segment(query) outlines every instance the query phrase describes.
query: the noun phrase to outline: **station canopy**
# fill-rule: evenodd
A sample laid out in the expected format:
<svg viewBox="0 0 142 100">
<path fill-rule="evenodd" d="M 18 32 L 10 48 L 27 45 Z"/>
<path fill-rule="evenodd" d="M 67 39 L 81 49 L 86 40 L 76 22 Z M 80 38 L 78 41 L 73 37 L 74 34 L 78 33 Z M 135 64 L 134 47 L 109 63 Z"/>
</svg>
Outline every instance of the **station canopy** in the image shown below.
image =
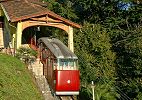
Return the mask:
<svg viewBox="0 0 142 100">
<path fill-rule="evenodd" d="M 69 20 L 64 18 L 59 15 L 56 14 L 52 11 L 48 9 L 48 3 L 46 2 L 41 1 L 43 0 L 0 0 L 2 9 L 3 9 L 4 13 L 7 18 L 9 22 L 16 22 L 20 21 L 29 20 L 29 19 L 31 20 L 36 17 L 36 18 L 40 16 L 48 15 L 50 17 L 57 20 L 55 21 L 59 21 L 58 20 L 65 24 L 73 27 L 80 28 L 80 25 Z"/>
</svg>

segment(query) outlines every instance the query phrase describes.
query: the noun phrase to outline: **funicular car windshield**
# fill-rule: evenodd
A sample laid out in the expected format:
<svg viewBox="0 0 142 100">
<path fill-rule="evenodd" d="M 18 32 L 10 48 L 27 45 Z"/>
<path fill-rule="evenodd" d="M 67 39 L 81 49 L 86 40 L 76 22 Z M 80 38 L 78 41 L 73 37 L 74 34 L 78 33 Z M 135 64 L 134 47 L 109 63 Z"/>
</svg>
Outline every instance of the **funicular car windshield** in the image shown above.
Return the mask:
<svg viewBox="0 0 142 100">
<path fill-rule="evenodd" d="M 78 63 L 77 59 L 60 59 L 59 64 L 60 69 L 65 70 L 77 70 L 77 63 Z"/>
</svg>

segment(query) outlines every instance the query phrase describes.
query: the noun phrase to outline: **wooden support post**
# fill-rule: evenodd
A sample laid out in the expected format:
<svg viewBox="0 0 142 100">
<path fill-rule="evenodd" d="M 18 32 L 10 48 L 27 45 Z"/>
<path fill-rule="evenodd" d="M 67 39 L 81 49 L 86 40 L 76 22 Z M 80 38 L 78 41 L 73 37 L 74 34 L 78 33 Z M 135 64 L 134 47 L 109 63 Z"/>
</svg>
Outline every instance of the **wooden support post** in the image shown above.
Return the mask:
<svg viewBox="0 0 142 100">
<path fill-rule="evenodd" d="M 22 38 L 22 22 L 18 22 L 17 25 L 16 40 L 16 45 L 17 49 L 21 46 Z"/>
<path fill-rule="evenodd" d="M 73 38 L 73 27 L 69 26 L 68 35 L 68 47 L 73 53 L 74 51 Z"/>
<path fill-rule="evenodd" d="M 15 47 L 15 34 L 12 34 L 12 47 Z"/>
</svg>

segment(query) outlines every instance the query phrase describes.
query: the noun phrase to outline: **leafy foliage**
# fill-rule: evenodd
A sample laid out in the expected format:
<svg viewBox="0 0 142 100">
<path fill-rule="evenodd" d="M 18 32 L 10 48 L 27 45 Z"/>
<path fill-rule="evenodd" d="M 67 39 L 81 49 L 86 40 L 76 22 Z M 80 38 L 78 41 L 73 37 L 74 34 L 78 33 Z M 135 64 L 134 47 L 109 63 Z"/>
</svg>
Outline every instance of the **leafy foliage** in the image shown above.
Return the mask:
<svg viewBox="0 0 142 100">
<path fill-rule="evenodd" d="M 124 41 L 120 41 L 117 44 L 115 51 L 119 53 L 118 54 L 116 62 L 117 66 L 118 82 L 119 85 L 122 90 L 123 91 L 128 94 L 128 95 L 130 98 L 134 98 L 137 97 L 138 94 L 141 93 L 141 83 L 142 67 L 141 69 L 142 61 L 142 56 L 141 52 L 142 48 L 141 42 L 141 36 L 142 32 L 140 27 L 134 31 L 132 31 L 130 36 L 126 39 L 122 40 Z"/>
<path fill-rule="evenodd" d="M 98 25 L 85 23 L 85 24 L 81 31 L 76 33 L 75 36 L 75 45 L 76 49 L 75 51 L 79 58 L 79 62 L 81 73 L 81 78 L 82 86 L 85 88 L 91 88 L 87 86 L 92 82 L 90 81 L 95 81 L 96 87 L 95 86 L 96 96 L 97 100 L 102 99 L 109 98 L 113 98 L 114 100 L 117 94 L 112 90 L 115 90 L 115 86 L 114 88 L 113 86 L 115 79 L 114 80 L 115 74 L 115 66 L 114 62 L 115 58 L 115 53 L 112 52 L 111 49 L 110 39 L 106 31 L 107 30 L 102 29 L 101 25 Z M 113 88 L 110 88 L 111 87 Z"/>
<path fill-rule="evenodd" d="M 71 1 L 67 0 L 43 0 L 48 2 L 48 9 L 49 9 L 62 16 L 63 17 L 76 21 L 74 20 L 78 18 L 75 13 L 72 7 L 72 5 L 73 5 Z"/>
<path fill-rule="evenodd" d="M 30 62 L 35 60 L 37 56 L 37 52 L 35 50 L 28 48 L 22 47 L 18 49 L 16 53 L 16 57 L 18 58 L 27 64 L 30 63 Z"/>
<path fill-rule="evenodd" d="M 44 0 L 49 2 L 49 8 L 64 17 L 72 20 L 79 23 L 82 23 L 82 30 L 75 30 L 74 36 L 75 46 L 75 52 L 79 58 L 79 62 L 81 73 L 81 79 L 82 85 L 80 98 L 83 100 L 83 98 L 90 100 L 92 94 L 90 86 L 91 81 L 95 81 L 95 96 L 97 100 L 111 100 L 120 99 L 124 100 L 124 99 L 128 100 L 132 99 L 137 100 L 141 100 L 142 96 L 141 77 L 142 69 L 141 64 L 142 66 L 142 44 L 141 46 L 142 38 L 141 40 L 142 32 L 142 4 L 135 1 L 137 0 L 80 0 Z M 85 94 L 84 93 L 88 96 L 85 97 L 81 97 Z M 56 32 L 57 33 L 61 31 Z"/>
</svg>

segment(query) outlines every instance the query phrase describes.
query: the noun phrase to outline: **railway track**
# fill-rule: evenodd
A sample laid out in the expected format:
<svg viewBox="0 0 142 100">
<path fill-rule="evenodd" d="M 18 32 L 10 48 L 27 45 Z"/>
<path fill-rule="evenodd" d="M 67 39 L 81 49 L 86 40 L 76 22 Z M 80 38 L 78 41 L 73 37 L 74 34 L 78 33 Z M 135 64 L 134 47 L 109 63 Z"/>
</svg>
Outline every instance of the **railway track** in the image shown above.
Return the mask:
<svg viewBox="0 0 142 100">
<path fill-rule="evenodd" d="M 77 100 L 77 96 L 75 94 L 74 96 L 72 95 L 61 96 L 57 96 L 53 91 L 51 88 L 52 87 L 49 87 L 51 91 L 51 93 L 54 98 L 54 100 Z"/>
<path fill-rule="evenodd" d="M 77 96 L 56 96 L 56 100 L 77 100 L 76 97 Z"/>
</svg>

